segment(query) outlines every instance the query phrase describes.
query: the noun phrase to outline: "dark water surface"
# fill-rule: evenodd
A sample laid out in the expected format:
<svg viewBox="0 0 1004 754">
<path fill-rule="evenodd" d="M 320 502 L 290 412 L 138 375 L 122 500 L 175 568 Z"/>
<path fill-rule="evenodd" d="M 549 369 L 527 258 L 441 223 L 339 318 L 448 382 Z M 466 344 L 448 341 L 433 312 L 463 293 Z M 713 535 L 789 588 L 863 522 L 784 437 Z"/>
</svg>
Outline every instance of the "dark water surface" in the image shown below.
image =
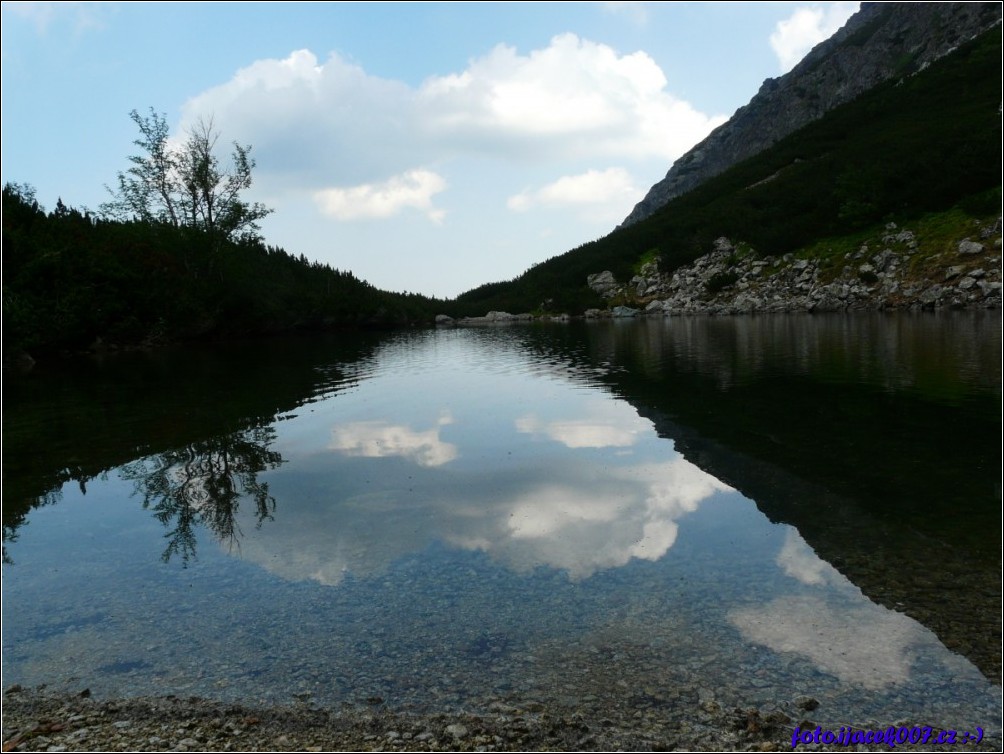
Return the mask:
<svg viewBox="0 0 1004 754">
<path fill-rule="evenodd" d="M 820 702 L 813 719 L 840 725 L 912 723 L 1001 734 L 1001 501 L 1001 315 L 1000 314 L 707 318 L 520 326 L 312 338 L 74 361 L 3 380 L 3 681 L 100 695 L 180 694 L 249 701 L 378 704 L 413 710 L 482 709 L 494 701 L 520 699 L 562 706 L 664 708 L 713 703 L 763 706 L 809 694 Z"/>
</svg>

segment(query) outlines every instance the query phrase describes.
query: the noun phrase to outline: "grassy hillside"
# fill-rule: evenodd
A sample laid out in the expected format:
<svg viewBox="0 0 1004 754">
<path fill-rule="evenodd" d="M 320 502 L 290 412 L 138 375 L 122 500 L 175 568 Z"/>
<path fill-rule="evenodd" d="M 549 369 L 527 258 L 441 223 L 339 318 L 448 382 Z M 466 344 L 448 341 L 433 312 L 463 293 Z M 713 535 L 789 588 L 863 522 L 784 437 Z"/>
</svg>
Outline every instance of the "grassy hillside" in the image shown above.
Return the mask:
<svg viewBox="0 0 1004 754">
<path fill-rule="evenodd" d="M 715 238 L 724 236 L 749 242 L 761 254 L 779 255 L 818 246 L 820 241 L 856 235 L 885 222 L 907 223 L 952 209 L 964 216 L 982 217 L 1001 210 L 1001 30 L 997 27 L 910 78 L 885 83 L 779 142 L 771 149 L 740 164 L 671 202 L 655 216 L 537 265 L 513 281 L 485 285 L 457 297 L 451 314 L 480 314 L 490 310 L 527 311 L 542 309 L 576 312 L 602 303 L 585 285 L 586 275 L 609 269 L 621 280 L 629 279 L 644 255 L 661 257 L 660 268 L 667 273 L 707 252 Z"/>
</svg>

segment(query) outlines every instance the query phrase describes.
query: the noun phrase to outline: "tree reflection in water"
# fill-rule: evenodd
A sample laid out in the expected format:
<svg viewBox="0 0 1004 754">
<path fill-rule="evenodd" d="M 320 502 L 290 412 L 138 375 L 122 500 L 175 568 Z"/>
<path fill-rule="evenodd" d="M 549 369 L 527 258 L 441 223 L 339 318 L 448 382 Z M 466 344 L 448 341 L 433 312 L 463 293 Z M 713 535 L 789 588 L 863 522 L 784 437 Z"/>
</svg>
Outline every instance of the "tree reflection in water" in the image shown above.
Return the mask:
<svg viewBox="0 0 1004 754">
<path fill-rule="evenodd" d="M 276 503 L 269 491 L 268 483 L 259 481 L 258 473 L 276 468 L 284 462 L 282 455 L 268 448 L 277 436 L 271 426 L 259 426 L 193 443 L 127 464 L 120 469 L 122 478 L 135 482 L 136 494 L 143 495 L 143 508 L 152 510 L 159 521 L 167 527 L 175 527 L 164 536 L 169 540 L 161 559 L 166 562 L 177 554 L 185 565 L 196 556 L 196 527 L 201 524 L 209 528 L 220 542 L 227 542 L 229 547 L 239 546 L 241 533 L 236 517 L 241 500 L 249 497 L 255 505 L 257 526 L 272 518 Z"/>
</svg>

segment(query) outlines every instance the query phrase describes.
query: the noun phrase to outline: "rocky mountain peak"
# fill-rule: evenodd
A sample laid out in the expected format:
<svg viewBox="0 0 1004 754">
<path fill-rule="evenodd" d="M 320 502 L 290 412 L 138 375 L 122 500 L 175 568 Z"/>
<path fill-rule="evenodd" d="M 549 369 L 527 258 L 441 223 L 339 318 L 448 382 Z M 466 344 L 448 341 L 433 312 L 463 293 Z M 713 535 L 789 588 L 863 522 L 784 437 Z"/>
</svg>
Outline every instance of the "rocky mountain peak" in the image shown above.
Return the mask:
<svg viewBox="0 0 1004 754">
<path fill-rule="evenodd" d="M 732 166 L 764 150 L 792 132 L 886 80 L 912 74 L 990 28 L 1001 25 L 1002 5 L 997 2 L 957 3 L 862 3 L 861 8 L 834 36 L 816 46 L 792 71 L 778 78 L 768 78 L 748 104 L 738 109 L 733 117 L 674 163 L 664 179 L 653 186 L 621 225 L 629 225 L 649 216 L 673 199 Z"/>
</svg>

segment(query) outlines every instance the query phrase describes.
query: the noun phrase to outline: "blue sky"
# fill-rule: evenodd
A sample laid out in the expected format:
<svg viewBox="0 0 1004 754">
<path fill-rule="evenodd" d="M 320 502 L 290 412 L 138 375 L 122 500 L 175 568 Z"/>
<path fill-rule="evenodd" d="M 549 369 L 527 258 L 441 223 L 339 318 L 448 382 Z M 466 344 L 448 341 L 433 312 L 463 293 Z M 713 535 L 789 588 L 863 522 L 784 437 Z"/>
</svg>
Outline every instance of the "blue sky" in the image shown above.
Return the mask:
<svg viewBox="0 0 1004 754">
<path fill-rule="evenodd" d="M 224 143 L 250 144 L 258 165 L 249 197 L 276 209 L 262 226 L 267 242 L 350 271 L 381 288 L 448 297 L 486 282 L 511 279 L 533 264 L 610 232 L 678 157 L 750 100 L 765 79 L 786 73 L 813 45 L 830 35 L 857 9 L 857 3 L 281 3 L 2 3 L 1 180 L 30 183 L 49 210 L 60 196 L 70 206 L 97 208 L 136 149 L 131 110 L 163 112 L 178 139 L 201 117 L 212 117 Z"/>
</svg>

